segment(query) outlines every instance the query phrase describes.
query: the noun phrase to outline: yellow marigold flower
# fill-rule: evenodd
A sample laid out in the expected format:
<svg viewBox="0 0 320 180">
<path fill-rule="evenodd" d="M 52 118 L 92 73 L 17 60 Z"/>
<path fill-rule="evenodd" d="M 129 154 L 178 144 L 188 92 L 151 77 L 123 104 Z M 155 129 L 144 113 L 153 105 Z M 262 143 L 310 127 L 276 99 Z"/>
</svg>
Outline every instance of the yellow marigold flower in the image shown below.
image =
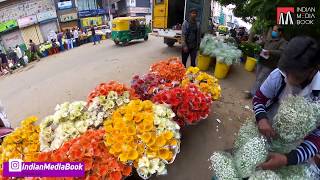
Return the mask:
<svg viewBox="0 0 320 180">
<path fill-rule="evenodd" d="M 163 148 L 158 151 L 158 156 L 162 159 L 167 160 L 167 161 L 172 159 L 173 155 L 173 154 L 170 150 L 166 148 Z"/>
<path fill-rule="evenodd" d="M 26 126 L 32 124 L 38 120 L 39 119 L 35 116 L 31 116 L 27 118 L 21 122 L 21 126 Z"/>
<path fill-rule="evenodd" d="M 164 136 L 158 136 L 156 139 L 155 144 L 156 146 L 161 147 L 165 146 L 167 141 L 166 140 Z"/>
</svg>

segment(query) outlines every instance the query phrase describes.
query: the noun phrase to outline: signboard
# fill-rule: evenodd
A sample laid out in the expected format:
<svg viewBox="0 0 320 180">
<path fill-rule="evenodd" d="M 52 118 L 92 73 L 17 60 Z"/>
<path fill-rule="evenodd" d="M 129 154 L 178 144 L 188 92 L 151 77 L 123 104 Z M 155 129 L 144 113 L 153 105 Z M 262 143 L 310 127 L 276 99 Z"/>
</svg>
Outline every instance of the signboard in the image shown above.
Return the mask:
<svg viewBox="0 0 320 180">
<path fill-rule="evenodd" d="M 72 8 L 72 1 L 64 1 L 62 2 L 58 2 L 58 8 L 59 10 L 68 9 Z"/>
<path fill-rule="evenodd" d="M 78 17 L 77 13 L 71 13 L 69 14 L 65 14 L 60 16 L 60 22 L 65 22 L 72 21 L 78 19 Z"/>
<path fill-rule="evenodd" d="M 79 11 L 79 17 L 89 17 L 93 16 L 102 15 L 106 14 L 106 13 L 105 9 L 96 9 L 92 10 L 87 10 Z"/>
<path fill-rule="evenodd" d="M 151 12 L 150 8 L 138 7 L 130 7 L 129 9 L 129 13 L 146 13 L 146 14 Z"/>
<path fill-rule="evenodd" d="M 47 20 L 54 19 L 57 17 L 56 11 L 52 10 L 51 11 L 47 11 L 39 13 L 37 15 L 38 22 L 42 22 Z"/>
<path fill-rule="evenodd" d="M 37 19 L 36 15 L 32 15 L 32 16 L 25 17 L 20 19 L 18 19 L 18 24 L 20 28 L 27 27 L 37 23 L 38 22 Z"/>
<path fill-rule="evenodd" d="M 5 22 L 0 24 L 0 33 L 6 31 L 13 29 L 17 27 L 18 27 L 17 21 L 15 20 L 10 20 Z"/>
<path fill-rule="evenodd" d="M 82 26 L 87 27 L 94 25 L 102 25 L 102 18 L 101 16 L 99 17 L 90 17 L 81 19 L 82 25 Z"/>
</svg>

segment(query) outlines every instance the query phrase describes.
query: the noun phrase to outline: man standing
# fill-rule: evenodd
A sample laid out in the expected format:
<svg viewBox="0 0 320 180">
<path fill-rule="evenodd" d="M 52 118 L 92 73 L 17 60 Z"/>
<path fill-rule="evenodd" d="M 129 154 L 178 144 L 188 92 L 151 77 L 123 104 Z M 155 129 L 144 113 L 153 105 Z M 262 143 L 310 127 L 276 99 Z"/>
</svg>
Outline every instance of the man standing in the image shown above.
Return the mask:
<svg viewBox="0 0 320 180">
<path fill-rule="evenodd" d="M 271 34 L 271 39 L 267 40 L 264 44 L 264 48 L 262 54 L 263 55 L 259 57 L 259 60 L 256 69 L 256 80 L 251 90 L 252 91 L 247 93 L 247 98 L 252 98 L 265 80 L 272 71 L 277 68 L 278 62 L 280 58 L 280 56 L 287 44 L 287 42 L 283 37 L 283 32 L 284 32 L 282 27 L 278 25 L 277 25 L 273 27 L 273 30 Z"/>
<path fill-rule="evenodd" d="M 30 45 L 29 43 L 31 55 L 31 61 L 34 60 L 39 60 L 40 59 L 37 52 L 37 48 L 35 43 L 30 39 L 29 41 Z"/>
<path fill-rule="evenodd" d="M 73 44 L 72 35 L 70 29 L 67 29 L 66 32 L 66 36 L 68 48 L 68 50 L 73 48 Z"/>
<path fill-rule="evenodd" d="M 199 12 L 195 9 L 191 9 L 189 19 L 185 21 L 184 22 L 182 26 L 182 39 L 181 37 L 182 45 L 182 61 L 185 67 L 186 67 L 187 61 L 190 54 L 191 60 L 191 66 L 195 67 L 196 65 L 196 59 L 198 48 L 200 44 L 200 23 L 196 20 L 198 13 Z"/>
<path fill-rule="evenodd" d="M 73 31 L 73 36 L 75 40 L 76 47 L 80 46 L 79 45 L 79 33 L 78 28 L 74 28 Z"/>
<path fill-rule="evenodd" d="M 63 38 L 64 33 L 60 31 L 61 32 L 57 33 L 57 39 L 59 43 L 60 47 L 60 51 L 64 51 L 64 44 L 62 40 Z"/>
<path fill-rule="evenodd" d="M 23 54 L 20 47 L 18 46 L 20 45 L 16 45 L 15 51 L 17 55 L 18 59 L 18 63 L 23 65 L 24 67 L 26 65 L 23 59 Z"/>
<path fill-rule="evenodd" d="M 8 72 L 12 73 L 11 69 L 9 68 L 8 61 L 6 54 L 4 53 L 0 50 L 0 55 L 1 61 L 2 65 L 1 63 L 3 69 L 7 70 Z"/>
<path fill-rule="evenodd" d="M 92 35 L 92 39 L 94 43 L 95 46 L 96 44 L 96 40 L 97 42 L 96 35 L 95 28 L 93 25 L 91 28 Z"/>
</svg>

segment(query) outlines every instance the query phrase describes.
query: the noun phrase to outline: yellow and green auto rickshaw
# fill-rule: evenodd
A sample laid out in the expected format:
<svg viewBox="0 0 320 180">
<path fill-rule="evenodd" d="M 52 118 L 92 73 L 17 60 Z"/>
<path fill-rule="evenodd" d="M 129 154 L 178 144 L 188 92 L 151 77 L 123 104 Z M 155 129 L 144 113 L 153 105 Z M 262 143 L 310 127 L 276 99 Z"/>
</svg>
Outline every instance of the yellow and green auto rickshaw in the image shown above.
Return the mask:
<svg viewBox="0 0 320 180">
<path fill-rule="evenodd" d="M 144 39 L 146 42 L 148 39 L 148 35 L 149 31 L 147 26 L 146 25 L 146 19 L 143 17 L 121 17 L 113 19 L 112 24 L 112 39 L 115 43 L 117 45 L 121 43 L 126 44 L 133 40 L 140 39 Z"/>
</svg>

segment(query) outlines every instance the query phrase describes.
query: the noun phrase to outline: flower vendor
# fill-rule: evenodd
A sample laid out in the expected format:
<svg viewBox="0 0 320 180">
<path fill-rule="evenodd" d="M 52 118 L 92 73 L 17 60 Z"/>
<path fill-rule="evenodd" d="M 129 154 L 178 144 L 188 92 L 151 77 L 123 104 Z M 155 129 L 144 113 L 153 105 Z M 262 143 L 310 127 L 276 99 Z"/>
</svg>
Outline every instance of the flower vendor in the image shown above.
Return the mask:
<svg viewBox="0 0 320 180">
<path fill-rule="evenodd" d="M 268 77 L 262 85 L 257 91 L 253 99 L 253 108 L 260 133 L 261 133 L 268 138 L 277 138 L 276 132 L 272 127 L 274 117 L 278 110 L 279 106 L 283 101 L 286 98 L 292 95 L 304 97 L 309 102 L 320 102 L 320 74 L 319 70 L 320 64 L 320 51 L 319 46 L 315 40 L 309 37 L 296 37 L 291 40 L 281 56 L 278 66 Z M 259 166 L 263 169 L 275 170 L 284 166 L 300 164 L 314 157 L 315 161 L 317 161 L 316 155 L 320 153 L 320 127 L 318 127 L 304 139 L 300 145 L 288 153 L 286 154 L 273 153 L 269 154 L 268 160 Z M 306 114 L 307 118 L 310 114 Z"/>
</svg>

